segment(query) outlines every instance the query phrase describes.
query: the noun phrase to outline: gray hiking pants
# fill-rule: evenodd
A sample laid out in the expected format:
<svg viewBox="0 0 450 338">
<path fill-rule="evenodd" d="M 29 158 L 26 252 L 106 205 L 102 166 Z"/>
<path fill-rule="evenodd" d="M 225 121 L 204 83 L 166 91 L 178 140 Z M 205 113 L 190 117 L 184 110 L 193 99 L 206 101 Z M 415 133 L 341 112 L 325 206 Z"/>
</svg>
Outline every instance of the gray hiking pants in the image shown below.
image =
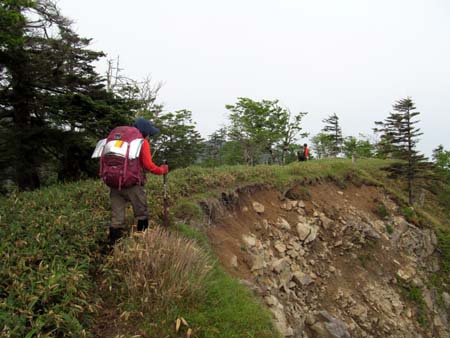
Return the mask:
<svg viewBox="0 0 450 338">
<path fill-rule="evenodd" d="M 138 185 L 127 188 L 123 188 L 119 191 L 118 189 L 111 188 L 110 194 L 112 210 L 112 218 L 111 227 L 116 228 L 126 228 L 125 216 L 126 206 L 127 202 L 131 202 L 132 208 L 133 206 L 134 217 L 139 220 L 148 219 L 148 209 L 147 205 L 146 192 L 144 186 Z"/>
</svg>

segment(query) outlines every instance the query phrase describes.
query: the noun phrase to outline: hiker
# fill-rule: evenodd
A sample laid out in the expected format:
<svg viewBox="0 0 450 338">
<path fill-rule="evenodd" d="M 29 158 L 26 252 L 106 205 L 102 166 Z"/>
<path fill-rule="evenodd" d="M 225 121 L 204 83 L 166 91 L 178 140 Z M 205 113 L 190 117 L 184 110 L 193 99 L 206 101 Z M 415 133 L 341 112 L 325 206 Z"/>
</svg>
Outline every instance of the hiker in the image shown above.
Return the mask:
<svg viewBox="0 0 450 338">
<path fill-rule="evenodd" d="M 306 161 L 308 159 L 309 155 L 309 150 L 306 143 L 302 146 L 302 147 L 297 153 L 297 157 L 298 161 Z"/>
<path fill-rule="evenodd" d="M 309 159 L 309 149 L 306 143 L 303 146 L 304 156 L 305 160 L 304 158 L 305 161 Z"/>
<path fill-rule="evenodd" d="M 132 127 L 126 126 L 118 127 L 112 130 L 108 138 L 99 142 L 93 156 L 98 158 L 101 154 L 100 165 L 100 172 L 104 182 L 111 188 L 110 193 L 112 212 L 112 220 L 109 229 L 109 242 L 111 246 L 121 237 L 123 232 L 126 227 L 125 218 L 126 203 L 131 202 L 137 223 L 137 231 L 143 231 L 148 228 L 148 209 L 146 192 L 144 186 L 146 180 L 145 170 L 157 175 L 163 175 L 168 173 L 168 165 L 164 165 L 158 166 L 153 162 L 148 138 L 159 133 L 159 129 L 153 126 L 151 122 L 143 118 L 137 118 Z"/>
</svg>

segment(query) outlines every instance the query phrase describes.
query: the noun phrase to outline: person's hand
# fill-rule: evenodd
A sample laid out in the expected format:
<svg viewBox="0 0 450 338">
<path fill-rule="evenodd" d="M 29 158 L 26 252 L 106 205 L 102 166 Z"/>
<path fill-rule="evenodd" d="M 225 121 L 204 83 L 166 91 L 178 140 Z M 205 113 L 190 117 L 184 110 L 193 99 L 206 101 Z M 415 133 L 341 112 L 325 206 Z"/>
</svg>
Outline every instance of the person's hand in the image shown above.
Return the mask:
<svg viewBox="0 0 450 338">
<path fill-rule="evenodd" d="M 169 172 L 169 168 L 168 165 L 164 164 L 162 166 L 161 164 L 162 174 L 166 174 Z"/>
</svg>

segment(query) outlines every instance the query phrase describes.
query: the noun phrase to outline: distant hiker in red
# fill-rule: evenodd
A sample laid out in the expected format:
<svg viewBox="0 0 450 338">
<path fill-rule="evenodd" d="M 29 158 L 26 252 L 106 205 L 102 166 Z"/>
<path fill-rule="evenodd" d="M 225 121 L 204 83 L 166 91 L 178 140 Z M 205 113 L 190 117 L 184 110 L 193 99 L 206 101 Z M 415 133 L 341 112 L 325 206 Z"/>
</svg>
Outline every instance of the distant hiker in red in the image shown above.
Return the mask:
<svg viewBox="0 0 450 338">
<path fill-rule="evenodd" d="M 98 143 L 93 155 L 93 157 L 100 157 L 100 174 L 106 184 L 111 188 L 110 193 L 112 212 L 112 220 L 109 230 L 109 241 L 112 246 L 121 236 L 123 231 L 126 227 L 125 218 L 126 202 L 131 202 L 135 216 L 138 221 L 137 228 L 138 231 L 144 231 L 148 226 L 148 210 L 146 192 L 144 187 L 146 179 L 145 174 L 145 170 L 157 175 L 163 175 L 168 173 L 168 166 L 164 165 L 158 166 L 153 163 L 148 138 L 159 133 L 159 129 L 155 128 L 150 121 L 143 118 L 137 118 L 132 127 L 126 126 L 118 127 L 112 130 L 107 139 L 102 140 Z"/>
<path fill-rule="evenodd" d="M 297 153 L 297 157 L 298 161 L 306 161 L 308 159 L 309 153 L 309 149 L 307 148 L 307 144 L 304 144 L 301 148 Z"/>
<path fill-rule="evenodd" d="M 305 161 L 309 159 L 309 149 L 306 143 L 303 146 L 304 157 L 305 159 L 304 158 Z"/>
</svg>

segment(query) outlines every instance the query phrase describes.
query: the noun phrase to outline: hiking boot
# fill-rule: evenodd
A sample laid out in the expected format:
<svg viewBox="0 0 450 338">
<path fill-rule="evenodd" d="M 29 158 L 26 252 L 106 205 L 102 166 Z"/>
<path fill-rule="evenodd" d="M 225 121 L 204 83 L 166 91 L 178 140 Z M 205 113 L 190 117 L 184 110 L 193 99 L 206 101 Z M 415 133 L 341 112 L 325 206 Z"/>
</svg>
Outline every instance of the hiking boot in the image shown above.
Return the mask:
<svg viewBox="0 0 450 338">
<path fill-rule="evenodd" d="M 122 229 L 118 228 L 109 227 L 109 245 L 112 246 L 122 237 Z"/>
<path fill-rule="evenodd" d="M 137 229 L 137 231 L 141 232 L 146 230 L 148 227 L 148 219 L 143 219 L 145 220 L 138 220 Z"/>
</svg>

